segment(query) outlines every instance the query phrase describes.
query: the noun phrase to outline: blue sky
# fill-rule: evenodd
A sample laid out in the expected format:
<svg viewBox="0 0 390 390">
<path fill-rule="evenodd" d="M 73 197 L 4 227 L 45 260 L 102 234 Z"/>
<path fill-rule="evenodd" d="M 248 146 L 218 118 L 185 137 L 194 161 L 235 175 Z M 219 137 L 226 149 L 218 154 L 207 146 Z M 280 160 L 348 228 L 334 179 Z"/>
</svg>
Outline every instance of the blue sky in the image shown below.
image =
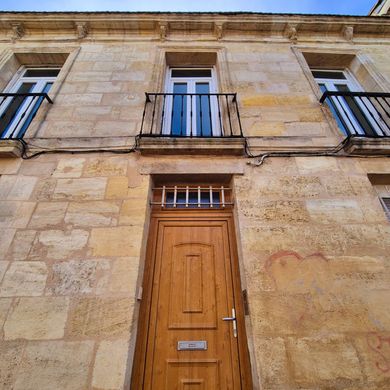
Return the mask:
<svg viewBox="0 0 390 390">
<path fill-rule="evenodd" d="M 5 11 L 249 11 L 264 12 L 287 13 L 306 13 L 366 15 L 377 0 L 190 0 L 79 0 L 8 0 L 1 0 L 0 5 L 0 10 Z"/>
</svg>

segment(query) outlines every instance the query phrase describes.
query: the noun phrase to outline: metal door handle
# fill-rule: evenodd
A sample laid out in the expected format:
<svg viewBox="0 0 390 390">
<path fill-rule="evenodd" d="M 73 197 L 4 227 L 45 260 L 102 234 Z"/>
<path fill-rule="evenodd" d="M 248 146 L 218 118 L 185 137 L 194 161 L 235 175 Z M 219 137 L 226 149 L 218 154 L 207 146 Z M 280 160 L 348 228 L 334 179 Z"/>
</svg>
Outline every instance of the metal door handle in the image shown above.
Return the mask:
<svg viewBox="0 0 390 390">
<path fill-rule="evenodd" d="M 225 321 L 230 321 L 232 322 L 233 330 L 233 336 L 236 337 L 237 337 L 237 322 L 235 310 L 236 309 L 232 308 L 232 317 L 223 317 L 222 320 Z"/>
</svg>

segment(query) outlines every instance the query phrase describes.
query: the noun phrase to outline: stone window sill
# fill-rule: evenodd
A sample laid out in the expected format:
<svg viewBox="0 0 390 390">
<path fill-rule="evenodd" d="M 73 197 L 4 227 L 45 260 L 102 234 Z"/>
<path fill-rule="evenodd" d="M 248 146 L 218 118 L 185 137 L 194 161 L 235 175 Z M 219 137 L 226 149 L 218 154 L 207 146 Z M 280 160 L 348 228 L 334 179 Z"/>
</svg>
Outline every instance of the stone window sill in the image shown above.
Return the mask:
<svg viewBox="0 0 390 390">
<path fill-rule="evenodd" d="M 205 155 L 209 154 L 218 155 L 243 155 L 245 150 L 245 138 L 241 137 L 227 138 L 186 138 L 164 137 L 140 137 L 139 144 L 139 149 L 142 154 L 168 154 L 172 155 L 185 154 L 192 154 Z"/>
<path fill-rule="evenodd" d="M 10 140 L 2 139 L 4 140 L 0 140 L 0 158 L 9 157 L 14 157 L 16 158 L 21 157 L 23 149 L 22 146 L 21 142 L 18 140 Z"/>
<path fill-rule="evenodd" d="M 346 153 L 355 154 L 363 154 L 367 155 L 368 154 L 390 155 L 390 137 L 373 138 L 365 137 L 352 137 L 345 149 Z"/>
</svg>

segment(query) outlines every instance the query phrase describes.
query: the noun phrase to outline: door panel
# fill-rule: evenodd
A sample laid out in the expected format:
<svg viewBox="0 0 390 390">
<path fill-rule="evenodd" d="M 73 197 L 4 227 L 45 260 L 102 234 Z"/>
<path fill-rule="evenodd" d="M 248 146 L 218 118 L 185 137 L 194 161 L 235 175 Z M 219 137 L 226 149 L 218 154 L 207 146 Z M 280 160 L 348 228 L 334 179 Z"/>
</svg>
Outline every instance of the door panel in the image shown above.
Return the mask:
<svg viewBox="0 0 390 390">
<path fill-rule="evenodd" d="M 223 317 L 229 317 L 234 304 L 232 270 L 227 220 L 215 221 L 177 220 L 175 221 L 160 221 L 157 230 L 155 257 L 155 270 L 152 285 L 151 306 L 145 369 L 144 389 L 161 390 L 176 390 L 191 389 L 214 390 L 241 389 L 238 343 L 238 339 L 233 334 L 232 322 L 222 320 Z M 178 350 L 178 341 L 186 341 L 188 347 L 195 342 L 207 343 L 207 349 L 198 350 L 190 349 Z"/>
</svg>

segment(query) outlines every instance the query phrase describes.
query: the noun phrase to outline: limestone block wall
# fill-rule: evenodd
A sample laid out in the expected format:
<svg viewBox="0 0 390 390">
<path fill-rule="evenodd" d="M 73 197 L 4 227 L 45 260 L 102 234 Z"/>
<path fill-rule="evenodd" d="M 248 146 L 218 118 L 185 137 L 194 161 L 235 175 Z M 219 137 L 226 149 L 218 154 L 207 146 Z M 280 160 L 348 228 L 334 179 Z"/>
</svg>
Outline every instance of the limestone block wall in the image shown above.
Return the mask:
<svg viewBox="0 0 390 390">
<path fill-rule="evenodd" d="M 386 159 L 316 158 L 302 158 L 269 159 L 260 167 L 247 168 L 245 175 L 235 177 L 238 219 L 243 253 L 242 258 L 247 286 L 253 342 L 258 372 L 263 389 L 387 389 L 390 385 L 390 318 L 388 308 L 390 296 L 389 281 L 390 227 L 366 173 L 389 173 L 390 166 Z"/>
<path fill-rule="evenodd" d="M 149 185 L 148 177 L 142 177 L 137 172 L 135 158 L 120 157 L 95 154 L 75 156 L 56 155 L 42 156 L 34 160 L 0 159 L 0 355 L 0 389 L 121 389 L 128 380 L 131 364 L 129 360 L 130 342 L 135 325 L 133 316 L 143 234 L 146 219 Z"/>
</svg>

